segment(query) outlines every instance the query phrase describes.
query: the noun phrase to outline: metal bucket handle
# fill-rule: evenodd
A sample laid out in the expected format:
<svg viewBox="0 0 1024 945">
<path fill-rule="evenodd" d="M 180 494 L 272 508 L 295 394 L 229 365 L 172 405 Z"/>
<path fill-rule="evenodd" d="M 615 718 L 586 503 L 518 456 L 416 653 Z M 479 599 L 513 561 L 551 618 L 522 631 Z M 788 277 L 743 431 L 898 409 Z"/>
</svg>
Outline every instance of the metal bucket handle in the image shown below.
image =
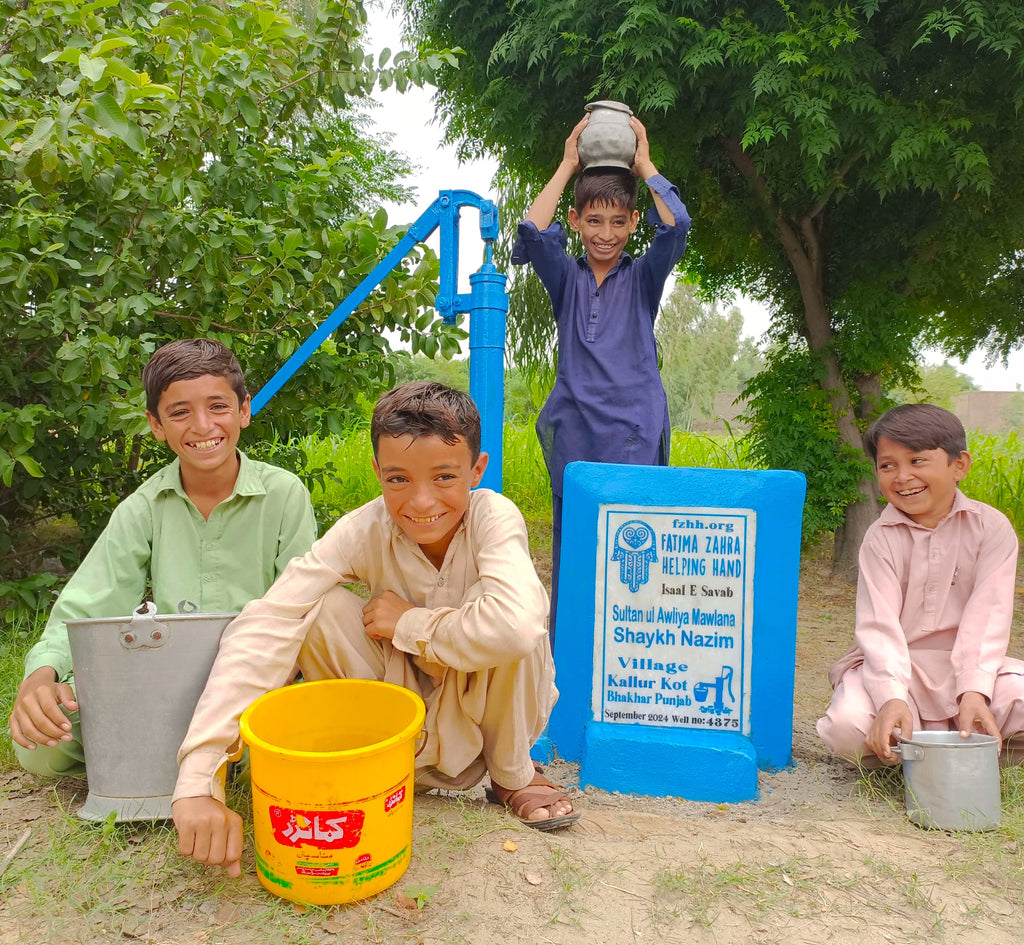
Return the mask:
<svg viewBox="0 0 1024 945">
<path fill-rule="evenodd" d="M 924 749 L 917 745 L 903 741 L 891 747 L 892 751 L 901 757 L 903 761 L 922 761 L 925 757 L 925 753 Z"/>
<path fill-rule="evenodd" d="M 169 635 L 168 627 L 154 618 L 157 612 L 156 604 L 148 600 L 135 609 L 127 626 L 120 631 L 120 640 L 122 647 L 128 650 L 161 647 L 167 642 Z"/>
</svg>

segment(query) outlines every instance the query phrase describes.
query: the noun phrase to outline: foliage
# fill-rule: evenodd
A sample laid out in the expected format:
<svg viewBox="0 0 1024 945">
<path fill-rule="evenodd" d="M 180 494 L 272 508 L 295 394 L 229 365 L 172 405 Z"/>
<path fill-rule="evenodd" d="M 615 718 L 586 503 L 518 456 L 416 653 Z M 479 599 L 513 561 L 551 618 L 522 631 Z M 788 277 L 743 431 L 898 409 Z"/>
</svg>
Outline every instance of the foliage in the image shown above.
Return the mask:
<svg viewBox="0 0 1024 945">
<path fill-rule="evenodd" d="M 803 541 L 810 543 L 823 533 L 833 532 L 842 525 L 845 507 L 857 496 L 859 478 L 871 474 L 870 465 L 861 454 L 842 442 L 838 437 L 823 381 L 821 366 L 800 346 L 785 347 L 780 345 L 768 351 L 768 370 L 752 379 L 742 393 L 747 397 L 746 419 L 750 424 L 748 439 L 751 460 L 760 468 L 797 470 L 808 478 L 803 521 Z"/>
<path fill-rule="evenodd" d="M 441 68 L 439 100 L 448 135 L 469 150 L 499 153 L 513 195 L 546 179 L 585 100 L 605 98 L 627 101 L 647 125 L 655 163 L 680 185 L 695 222 L 684 266 L 707 294 L 724 297 L 741 288 L 773 310 L 775 338 L 787 349 L 799 338 L 824 371 L 818 382 L 833 417 L 836 466 L 818 466 L 820 450 L 799 462 L 825 489 L 845 480 L 844 448 L 859 449 L 863 424 L 882 407 L 881 389 L 910 381 L 922 342 L 944 343 L 962 355 L 980 342 L 1000 352 L 1020 343 L 1024 277 L 1019 248 L 1024 245 L 1024 157 L 1017 143 L 1024 134 L 1024 18 L 1018 5 L 999 0 L 946 3 L 939 0 L 850 0 L 741 0 L 728 4 L 703 0 L 406 0 L 418 36 L 466 49 L 458 70 Z M 872 488 L 866 477 L 855 494 L 843 489 L 832 500 L 860 504 L 844 534 L 848 553 L 871 517 Z M 790 391 L 776 380 L 754 389 L 783 399 L 762 411 L 783 416 Z M 526 306 L 509 316 L 542 320 L 544 313 Z"/>
<path fill-rule="evenodd" d="M 961 487 L 966 495 L 987 503 L 999 509 L 1010 519 L 1019 535 L 1024 537 L 1024 439 L 1017 431 L 1001 436 L 974 432 L 968 435 L 968 449 L 972 456 L 972 466 L 969 474 L 962 482 Z"/>
<path fill-rule="evenodd" d="M 0 357 L 0 560 L 5 573 L 32 568 L 27 545 L 39 522 L 60 518 L 80 526 L 79 539 L 89 542 L 116 503 L 166 456 L 147 440 L 139 373 L 149 354 L 166 340 L 197 335 L 217 337 L 234 348 L 256 390 L 372 268 L 397 239 L 377 201 L 402 198 L 406 162 L 368 134 L 359 108 L 374 86 L 421 84 L 450 52 L 367 56 L 358 43 L 365 16 L 362 4 L 325 0 L 299 25 L 275 0 L 222 0 L 217 4 L 139 0 L 0 0 L 0 310 L 6 343 Z M 442 348 L 456 348 L 460 330 L 442 328 L 431 313 L 437 259 L 422 251 L 400 265 L 257 417 L 246 442 L 340 428 L 360 391 L 372 395 L 392 381 L 385 328 L 418 347 L 421 330 L 440 334 Z M 75 561 L 80 548 L 74 539 L 34 550 Z"/>
<path fill-rule="evenodd" d="M 931 403 L 949 410 L 953 409 L 953 398 L 960 393 L 978 389 L 971 378 L 957 369 L 946 360 L 940 365 L 925 365 L 920 369 L 918 382 L 909 386 L 901 386 L 891 393 L 891 399 L 897 403 Z"/>
<path fill-rule="evenodd" d="M 313 481 L 311 492 L 321 532 L 339 517 L 379 495 L 379 486 L 372 470 L 372 455 L 368 424 L 359 421 L 340 434 L 332 434 L 324 438 L 306 437 L 300 443 L 309 465 L 302 473 L 304 480 Z M 550 482 L 534 429 L 536 416 L 505 422 L 503 444 L 503 491 L 530 518 L 548 518 L 551 512 Z M 673 466 L 723 468 L 760 468 L 762 462 L 751 454 L 749 439 L 729 436 L 714 436 L 673 430 L 671 455 Z"/>
<path fill-rule="evenodd" d="M 505 371 L 505 415 L 508 420 L 520 423 L 533 423 L 544 404 L 553 387 L 555 379 L 554 364 L 544 361 L 537 363 L 530 363 Z"/>
<path fill-rule="evenodd" d="M 469 391 L 469 358 L 432 358 L 422 354 L 411 355 L 406 352 L 396 352 L 391 359 L 395 376 L 394 381 L 396 385 L 415 381 L 426 380 L 435 381 L 463 391 Z"/>
<path fill-rule="evenodd" d="M 733 308 L 725 316 L 719 312 L 716 304 L 702 303 L 695 286 L 679 282 L 663 305 L 656 327 L 656 334 L 661 354 L 661 372 L 668 399 L 670 417 L 674 427 L 692 430 L 697 422 L 713 419 L 717 394 L 723 392 L 735 393 L 739 389 L 736 363 L 739 356 L 743 321 L 739 309 Z"/>
</svg>

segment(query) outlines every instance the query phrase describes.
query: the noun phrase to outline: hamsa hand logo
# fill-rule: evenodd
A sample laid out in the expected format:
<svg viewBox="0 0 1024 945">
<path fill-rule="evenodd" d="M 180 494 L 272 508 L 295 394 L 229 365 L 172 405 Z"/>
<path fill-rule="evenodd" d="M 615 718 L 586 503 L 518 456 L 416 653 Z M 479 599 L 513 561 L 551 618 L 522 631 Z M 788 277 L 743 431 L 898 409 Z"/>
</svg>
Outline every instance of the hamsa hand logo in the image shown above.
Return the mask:
<svg viewBox="0 0 1024 945">
<path fill-rule="evenodd" d="M 655 531 L 646 523 L 636 519 L 625 523 L 619 527 L 615 535 L 611 560 L 620 562 L 620 581 L 629 587 L 631 592 L 636 592 L 640 586 L 648 582 L 650 564 L 657 560 L 656 538 Z"/>
</svg>

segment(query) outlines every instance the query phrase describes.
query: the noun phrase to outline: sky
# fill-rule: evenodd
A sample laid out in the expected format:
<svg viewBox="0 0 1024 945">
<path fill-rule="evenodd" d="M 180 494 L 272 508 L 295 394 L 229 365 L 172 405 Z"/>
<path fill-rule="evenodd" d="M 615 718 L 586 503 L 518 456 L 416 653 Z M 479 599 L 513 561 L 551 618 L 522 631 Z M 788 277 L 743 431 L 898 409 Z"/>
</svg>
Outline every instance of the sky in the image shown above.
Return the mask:
<svg viewBox="0 0 1024 945">
<path fill-rule="evenodd" d="M 392 223 L 410 223 L 429 207 L 441 190 L 456 189 L 470 190 L 487 199 L 498 199 L 491 184 L 498 161 L 491 159 L 460 163 L 455 149 L 442 143 L 442 129 L 435 119 L 430 89 L 413 89 L 401 94 L 392 89 L 374 95 L 380 106 L 371 113 L 378 130 L 392 134 L 392 146 L 410 159 L 415 171 L 407 183 L 416 188 L 417 198 L 413 203 L 403 206 L 384 203 Z M 925 352 L 925 364 L 941 364 L 945 359 L 970 377 L 980 390 L 1018 390 L 1024 383 L 1024 350 L 1011 353 L 1008 366 L 986 364 L 984 354 L 975 354 L 964 363 L 934 351 Z M 469 209 L 463 211 L 460 236 L 459 292 L 469 292 L 468 275 L 479 267 L 482 257 L 482 244 L 479 238 L 477 213 Z M 375 3 L 368 8 L 369 21 L 367 47 L 377 53 L 386 47 L 394 52 L 402 48 L 399 20 Z M 741 298 L 735 301 L 744 316 L 744 334 L 758 340 L 768 327 L 768 312 L 752 300 Z M 437 233 L 427 243 L 438 250 Z M 501 220 L 502 226 L 509 226 L 511 221 Z"/>
</svg>

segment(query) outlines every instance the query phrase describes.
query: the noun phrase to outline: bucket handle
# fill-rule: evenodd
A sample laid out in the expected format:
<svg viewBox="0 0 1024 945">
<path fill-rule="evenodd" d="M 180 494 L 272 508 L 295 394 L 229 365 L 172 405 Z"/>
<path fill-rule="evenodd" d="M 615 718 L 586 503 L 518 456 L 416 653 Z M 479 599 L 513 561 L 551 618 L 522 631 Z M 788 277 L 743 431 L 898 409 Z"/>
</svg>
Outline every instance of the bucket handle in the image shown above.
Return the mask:
<svg viewBox="0 0 1024 945">
<path fill-rule="evenodd" d="M 157 612 L 156 604 L 151 601 L 146 601 L 134 610 L 130 622 L 120 632 L 120 641 L 123 648 L 130 650 L 144 648 L 157 648 L 163 646 L 169 638 L 169 631 L 166 625 L 154 619 Z"/>
<path fill-rule="evenodd" d="M 925 759 L 925 750 L 918 745 L 914 745 L 904 741 L 892 746 L 892 751 L 901 757 L 903 761 L 920 761 Z"/>
</svg>

